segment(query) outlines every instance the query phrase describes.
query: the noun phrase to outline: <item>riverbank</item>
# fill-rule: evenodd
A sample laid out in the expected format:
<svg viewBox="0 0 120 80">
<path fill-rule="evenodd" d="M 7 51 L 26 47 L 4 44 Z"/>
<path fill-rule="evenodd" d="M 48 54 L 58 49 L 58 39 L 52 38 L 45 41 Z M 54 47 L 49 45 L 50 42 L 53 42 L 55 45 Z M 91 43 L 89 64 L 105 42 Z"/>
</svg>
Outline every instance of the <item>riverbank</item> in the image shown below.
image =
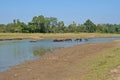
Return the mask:
<svg viewBox="0 0 120 80">
<path fill-rule="evenodd" d="M 109 34 L 95 33 L 44 33 L 46 34 L 38 33 L 0 33 L 0 40 L 15 40 L 30 39 L 38 40 L 41 39 L 49 39 L 64 38 L 97 38 L 100 37 L 98 38 L 103 37 L 120 37 L 120 35 L 118 34 Z"/>
<path fill-rule="evenodd" d="M 119 59 L 120 53 L 120 41 L 111 41 L 113 42 L 108 42 L 96 43 L 81 45 L 76 46 L 67 48 L 63 48 L 56 50 L 50 54 L 40 59 L 37 59 L 32 61 L 28 61 L 23 64 L 13 67 L 11 69 L 4 72 L 0 73 L 0 80 L 108 80 L 105 78 L 111 78 L 111 69 L 119 65 L 120 57 Z"/>
</svg>

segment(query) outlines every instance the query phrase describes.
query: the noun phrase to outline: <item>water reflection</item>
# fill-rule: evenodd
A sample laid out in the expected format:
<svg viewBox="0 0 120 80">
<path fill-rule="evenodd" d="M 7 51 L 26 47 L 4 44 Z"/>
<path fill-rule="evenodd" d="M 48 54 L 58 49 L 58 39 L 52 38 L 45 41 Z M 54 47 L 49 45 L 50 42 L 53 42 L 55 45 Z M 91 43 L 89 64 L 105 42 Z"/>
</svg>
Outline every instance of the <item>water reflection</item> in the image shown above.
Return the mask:
<svg viewBox="0 0 120 80">
<path fill-rule="evenodd" d="M 34 49 L 33 54 L 33 55 L 37 57 L 45 55 L 47 52 L 51 52 L 53 50 L 51 49 L 46 49 L 42 48 L 40 49 Z"/>
</svg>

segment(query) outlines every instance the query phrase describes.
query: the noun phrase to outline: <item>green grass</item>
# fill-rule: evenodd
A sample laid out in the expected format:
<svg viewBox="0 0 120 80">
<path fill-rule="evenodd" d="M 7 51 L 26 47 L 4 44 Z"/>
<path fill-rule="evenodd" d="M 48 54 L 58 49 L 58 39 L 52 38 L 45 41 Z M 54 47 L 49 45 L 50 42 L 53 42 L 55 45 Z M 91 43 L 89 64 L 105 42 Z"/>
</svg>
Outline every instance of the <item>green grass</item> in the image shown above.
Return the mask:
<svg viewBox="0 0 120 80">
<path fill-rule="evenodd" d="M 37 57 L 45 55 L 47 52 L 51 52 L 53 50 L 47 49 L 41 48 L 43 49 L 37 50 L 36 50 L 33 52 L 34 56 L 39 56 Z"/>
<path fill-rule="evenodd" d="M 89 73 L 86 78 L 88 78 L 85 80 L 108 80 L 106 79 L 110 78 L 111 74 L 110 76 L 110 71 L 111 69 L 116 67 L 119 66 L 120 66 L 120 48 L 114 48 L 114 49 L 107 51 L 96 56 L 91 60 L 90 65 L 88 68 L 89 68 Z"/>
</svg>

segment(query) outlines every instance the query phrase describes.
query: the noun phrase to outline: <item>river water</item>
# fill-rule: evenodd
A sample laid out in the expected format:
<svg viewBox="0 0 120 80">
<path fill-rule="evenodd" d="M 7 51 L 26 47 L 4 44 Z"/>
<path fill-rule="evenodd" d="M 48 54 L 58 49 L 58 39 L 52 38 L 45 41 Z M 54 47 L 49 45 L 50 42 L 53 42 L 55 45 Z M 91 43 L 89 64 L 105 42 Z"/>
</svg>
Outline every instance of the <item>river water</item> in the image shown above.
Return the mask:
<svg viewBox="0 0 120 80">
<path fill-rule="evenodd" d="M 120 38 L 94 38 L 92 39 L 88 39 L 88 41 L 77 42 L 73 40 L 68 42 L 53 42 L 53 40 L 40 40 L 36 42 L 30 42 L 30 40 L 13 40 L 0 41 L 0 72 L 2 72 L 10 68 L 11 67 L 24 62 L 26 60 L 32 60 L 37 58 L 38 56 L 37 57 L 36 52 L 38 52 L 44 49 L 47 50 L 51 50 L 60 48 L 73 46 L 77 45 L 90 43 L 101 42 L 106 42 L 114 40 L 120 40 Z"/>
</svg>

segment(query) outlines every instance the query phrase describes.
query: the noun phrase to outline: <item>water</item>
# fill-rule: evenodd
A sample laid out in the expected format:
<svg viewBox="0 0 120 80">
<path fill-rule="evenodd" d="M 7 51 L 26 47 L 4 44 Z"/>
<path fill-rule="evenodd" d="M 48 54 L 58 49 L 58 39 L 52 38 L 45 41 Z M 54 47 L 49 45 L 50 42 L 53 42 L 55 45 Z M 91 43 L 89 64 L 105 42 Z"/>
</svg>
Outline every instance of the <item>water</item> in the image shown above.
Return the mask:
<svg viewBox="0 0 120 80">
<path fill-rule="evenodd" d="M 96 38 L 92 39 L 87 40 L 89 41 L 76 42 L 75 43 L 74 38 L 72 42 L 53 42 L 53 40 L 40 40 L 36 42 L 30 42 L 30 40 L 20 40 L 4 41 L 0 41 L 0 72 L 2 72 L 8 69 L 12 66 L 14 66 L 18 64 L 22 63 L 26 60 L 31 60 L 36 58 L 39 57 L 35 55 L 35 52 L 37 52 L 41 50 L 42 49 L 52 49 L 52 50 L 57 48 L 66 47 L 72 46 L 80 44 L 84 44 L 96 42 L 106 42 L 114 40 L 120 40 L 120 38 Z"/>
</svg>

